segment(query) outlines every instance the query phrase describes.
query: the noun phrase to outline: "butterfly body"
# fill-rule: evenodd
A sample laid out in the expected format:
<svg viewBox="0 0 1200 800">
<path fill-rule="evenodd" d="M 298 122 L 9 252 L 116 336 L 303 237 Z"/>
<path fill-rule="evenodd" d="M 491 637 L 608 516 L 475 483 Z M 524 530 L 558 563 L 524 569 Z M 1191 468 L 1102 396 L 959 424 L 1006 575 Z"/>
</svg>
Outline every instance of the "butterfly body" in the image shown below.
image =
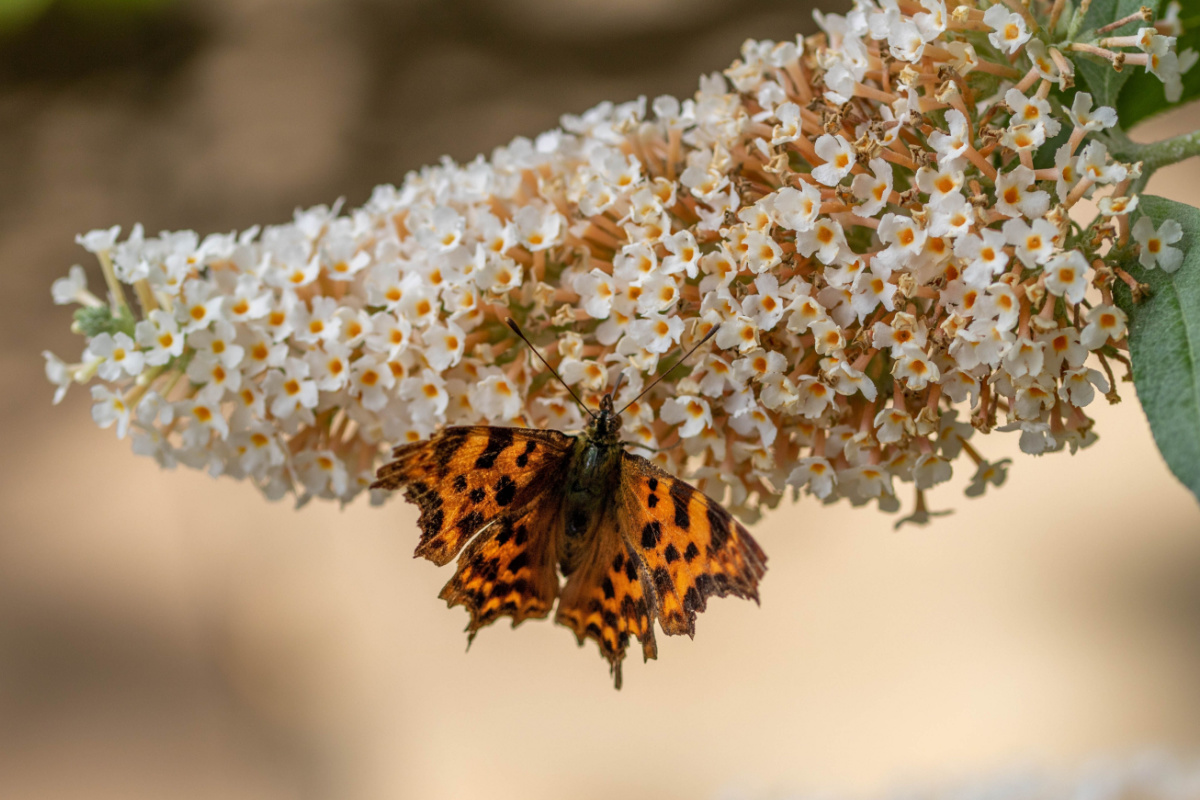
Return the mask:
<svg viewBox="0 0 1200 800">
<path fill-rule="evenodd" d="M 550 430 L 477 426 L 445 428 L 428 440 L 395 448 L 393 461 L 380 468 L 374 488 L 405 489 L 406 498 L 420 507 L 421 536 L 415 554 L 443 565 L 458 556 L 458 569 L 439 595 L 451 606 L 464 605 L 469 613 L 468 635 L 506 615 L 514 626 L 528 618 L 546 617 L 557 603 L 556 621 L 574 630 L 580 645 L 589 639 L 596 641 L 620 688 L 621 666 L 630 637 L 640 641 L 645 659 L 656 658 L 655 620 L 666 634 L 693 634 L 696 614 L 704 610 L 708 597 L 732 595 L 757 600 L 757 583 L 765 571 L 765 555 L 744 528 L 721 505 L 678 478 L 626 450 L 619 437 L 621 421 L 608 396 L 586 430 L 576 436 Z"/>
<path fill-rule="evenodd" d="M 604 520 L 604 503 L 614 496 L 620 476 L 621 457 L 624 451 L 619 441 L 620 419 L 613 411 L 609 400 L 581 436 L 575 436 L 565 476 L 561 518 L 564 524 L 564 539 L 562 543 L 559 564 L 562 575 L 568 575 L 575 571 L 591 545 L 590 538 L 597 535 Z"/>
</svg>

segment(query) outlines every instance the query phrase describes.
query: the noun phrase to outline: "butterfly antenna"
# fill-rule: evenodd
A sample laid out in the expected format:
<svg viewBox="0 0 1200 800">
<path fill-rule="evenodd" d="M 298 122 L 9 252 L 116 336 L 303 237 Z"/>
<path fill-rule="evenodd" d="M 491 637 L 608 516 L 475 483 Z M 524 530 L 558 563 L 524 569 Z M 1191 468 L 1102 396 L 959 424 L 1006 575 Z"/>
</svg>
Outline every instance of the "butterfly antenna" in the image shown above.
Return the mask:
<svg viewBox="0 0 1200 800">
<path fill-rule="evenodd" d="M 528 339 L 511 317 L 506 320 L 507 324 L 525 343 L 551 373 L 567 390 L 581 409 L 595 419 L 596 414 L 585 405 L 572 389 L 546 360 L 532 343 Z"/>
<path fill-rule="evenodd" d="M 685 361 L 699 348 L 715 335 L 719 329 L 719 324 L 710 329 L 708 333 L 671 366 L 617 413 L 620 414 L 652 389 Z"/>
</svg>

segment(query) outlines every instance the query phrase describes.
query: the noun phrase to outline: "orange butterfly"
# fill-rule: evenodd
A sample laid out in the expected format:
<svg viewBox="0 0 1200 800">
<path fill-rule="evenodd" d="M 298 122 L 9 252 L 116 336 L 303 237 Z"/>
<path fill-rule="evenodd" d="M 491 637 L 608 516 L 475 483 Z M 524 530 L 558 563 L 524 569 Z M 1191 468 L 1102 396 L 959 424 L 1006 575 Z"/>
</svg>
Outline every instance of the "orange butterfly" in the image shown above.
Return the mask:
<svg viewBox="0 0 1200 800">
<path fill-rule="evenodd" d="M 405 489 L 407 499 L 420 507 L 421 537 L 415 553 L 443 566 L 458 554 L 458 569 L 439 595 L 451 606 L 464 605 L 470 614 L 469 637 L 501 616 L 511 616 L 513 627 L 527 618 L 544 618 L 558 600 L 556 621 L 573 629 L 581 646 L 588 637 L 597 642 L 619 689 L 621 685 L 621 665 L 630 636 L 640 640 L 645 659 L 657 657 L 653 622 L 656 618 L 664 633 L 693 635 L 695 618 L 711 596 L 733 595 L 758 601 L 757 583 L 764 573 L 766 557 L 749 533 L 717 502 L 643 458 L 627 452 L 619 437 L 621 417 L 613 408 L 613 392 L 603 397 L 598 414 L 586 408 L 568 385 L 567 389 L 592 419 L 581 436 L 550 430 L 484 426 L 448 427 L 426 441 L 396 447 L 393 461 L 380 468 L 372 488 Z M 559 377 L 510 319 L 509 324 L 553 374 Z M 680 364 L 715 333 L 715 328 L 671 368 Z"/>
</svg>

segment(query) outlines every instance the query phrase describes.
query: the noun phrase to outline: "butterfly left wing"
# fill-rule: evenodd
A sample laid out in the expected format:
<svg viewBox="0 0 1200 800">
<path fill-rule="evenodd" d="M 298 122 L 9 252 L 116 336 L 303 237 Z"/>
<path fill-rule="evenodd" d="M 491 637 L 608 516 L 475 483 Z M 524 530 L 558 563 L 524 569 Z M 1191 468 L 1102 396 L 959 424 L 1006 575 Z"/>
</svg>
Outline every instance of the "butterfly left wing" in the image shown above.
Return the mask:
<svg viewBox="0 0 1200 800">
<path fill-rule="evenodd" d="M 380 468 L 372 488 L 405 489 L 407 499 L 420 507 L 420 540 L 414 553 L 442 566 L 458 555 L 458 569 L 439 595 L 449 606 L 464 605 L 470 616 L 467 629 L 472 639 L 478 629 L 503 616 L 511 616 L 514 626 L 526 618 L 547 616 L 559 589 L 554 559 L 560 530 L 561 478 L 573 438 L 559 432 L 534 429 L 475 426 L 447 428 L 425 441 L 395 448 L 394 460 Z"/>
<path fill-rule="evenodd" d="M 628 544 L 644 565 L 645 576 L 656 600 L 654 611 L 665 634 L 693 634 L 696 614 L 705 610 L 708 597 L 732 595 L 758 601 L 757 584 L 765 572 L 766 556 L 749 533 L 725 508 L 695 488 L 640 457 L 626 452 L 623 456 L 617 513 Z"/>
<path fill-rule="evenodd" d="M 466 630 L 469 644 L 478 630 L 504 616 L 511 616 L 513 628 L 527 618 L 544 618 L 553 606 L 559 587 L 555 564 L 556 543 L 561 531 L 561 506 L 556 497 L 542 495 L 530 502 L 525 508 L 502 514 L 469 542 L 458 558 L 458 568 L 439 595 L 451 607 L 462 604 L 471 615 Z"/>
<path fill-rule="evenodd" d="M 405 489 L 406 498 L 422 509 L 418 522 L 422 534 L 415 553 L 441 566 L 451 561 L 475 534 L 501 515 L 526 507 L 533 499 L 555 491 L 569 457 L 573 437 L 555 431 L 525 428 L 469 426 L 445 428 L 426 441 L 396 447 L 392 461 L 379 468 L 373 488 Z"/>
</svg>

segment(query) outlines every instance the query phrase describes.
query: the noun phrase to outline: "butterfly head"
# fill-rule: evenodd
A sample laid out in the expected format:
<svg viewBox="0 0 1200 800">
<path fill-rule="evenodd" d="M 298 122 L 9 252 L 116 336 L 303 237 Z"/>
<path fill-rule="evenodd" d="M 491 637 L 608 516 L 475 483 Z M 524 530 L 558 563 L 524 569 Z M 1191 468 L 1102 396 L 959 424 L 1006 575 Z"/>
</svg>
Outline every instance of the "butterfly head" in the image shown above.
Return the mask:
<svg viewBox="0 0 1200 800">
<path fill-rule="evenodd" d="M 610 441 L 614 442 L 619 439 L 619 433 L 622 423 L 621 417 L 614 407 L 613 394 L 605 394 L 601 399 L 599 412 L 594 415 L 588 427 L 587 436 L 595 441 L 604 442 Z"/>
</svg>

